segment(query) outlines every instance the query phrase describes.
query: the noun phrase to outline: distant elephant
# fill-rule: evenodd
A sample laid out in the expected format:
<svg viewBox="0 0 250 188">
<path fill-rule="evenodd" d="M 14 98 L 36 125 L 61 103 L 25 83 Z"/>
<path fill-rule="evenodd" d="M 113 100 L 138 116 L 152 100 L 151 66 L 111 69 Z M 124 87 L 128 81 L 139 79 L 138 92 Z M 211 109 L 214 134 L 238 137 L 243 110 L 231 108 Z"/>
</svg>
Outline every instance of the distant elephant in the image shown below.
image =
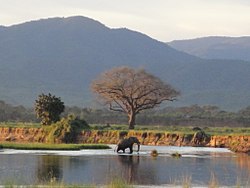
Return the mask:
<svg viewBox="0 0 250 188">
<path fill-rule="evenodd" d="M 135 142 L 138 146 L 138 148 L 137 152 L 138 152 L 140 148 L 140 144 L 139 140 L 135 137 L 128 137 L 130 138 L 123 139 L 117 144 L 117 148 L 116 152 L 118 153 L 121 149 L 123 152 L 124 153 L 125 153 L 125 149 L 128 148 L 130 149 L 130 154 L 133 153 L 133 145 Z"/>
<path fill-rule="evenodd" d="M 208 136 L 206 134 L 203 130 L 199 130 L 201 131 L 197 131 L 194 135 L 192 141 L 194 144 L 200 145 L 205 141 Z"/>
</svg>

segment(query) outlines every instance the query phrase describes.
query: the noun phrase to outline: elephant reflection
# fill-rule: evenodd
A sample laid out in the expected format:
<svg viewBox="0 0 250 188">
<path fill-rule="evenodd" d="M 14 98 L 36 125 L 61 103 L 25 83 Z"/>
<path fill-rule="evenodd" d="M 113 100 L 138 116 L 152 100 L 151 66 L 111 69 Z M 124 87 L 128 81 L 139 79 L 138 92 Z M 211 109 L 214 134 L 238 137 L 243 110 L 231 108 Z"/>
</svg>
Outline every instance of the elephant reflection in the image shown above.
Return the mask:
<svg viewBox="0 0 250 188">
<path fill-rule="evenodd" d="M 157 159 L 151 159 L 153 158 L 138 155 L 134 156 L 128 155 L 118 155 L 117 158 L 119 162 L 116 169 L 116 175 L 119 175 L 120 178 L 121 176 L 125 182 L 132 184 L 156 184 L 158 180 L 158 176 L 162 176 L 161 172 L 163 171 L 159 171 L 156 167 Z"/>
<path fill-rule="evenodd" d="M 40 156 L 38 163 L 37 172 L 37 178 L 39 182 L 48 182 L 57 181 L 62 179 L 62 171 L 60 167 L 62 162 L 60 156 L 56 156 L 52 155 L 51 156 L 45 155 L 41 156 Z"/>
<path fill-rule="evenodd" d="M 129 148 L 130 149 L 130 153 L 133 153 L 133 144 L 135 144 L 135 142 L 138 146 L 138 148 L 137 153 L 140 149 L 140 144 L 139 140 L 135 137 L 131 137 L 124 139 L 120 140 L 120 141 L 117 145 L 117 150 L 115 151 L 119 152 L 120 150 L 124 151 L 122 152 L 125 153 L 125 149 Z"/>
<path fill-rule="evenodd" d="M 118 156 L 118 160 L 123 168 L 121 168 L 122 176 L 128 183 L 132 183 L 139 178 L 138 175 L 138 168 L 140 159 L 139 156 L 128 156 L 120 155 Z"/>
</svg>

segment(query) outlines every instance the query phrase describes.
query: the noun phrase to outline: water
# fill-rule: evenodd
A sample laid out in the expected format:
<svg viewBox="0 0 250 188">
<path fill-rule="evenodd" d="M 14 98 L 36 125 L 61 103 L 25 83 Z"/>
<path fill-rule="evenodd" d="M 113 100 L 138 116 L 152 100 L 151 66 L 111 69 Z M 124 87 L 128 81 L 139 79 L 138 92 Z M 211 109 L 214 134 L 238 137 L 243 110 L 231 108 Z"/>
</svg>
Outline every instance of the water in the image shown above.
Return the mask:
<svg viewBox="0 0 250 188">
<path fill-rule="evenodd" d="M 211 148 L 178 147 L 156 146 L 142 146 L 139 155 L 136 151 L 133 155 L 117 155 L 113 149 L 107 150 L 92 150 L 70 151 L 38 151 L 16 150 L 4 150 L 0 152 L 0 184 L 5 184 L 12 181 L 16 184 L 36 184 L 53 181 L 63 182 L 66 184 L 106 184 L 115 179 L 123 179 L 127 182 L 137 185 L 161 185 L 161 186 L 182 184 L 187 181 L 196 186 L 204 186 L 210 184 L 213 177 L 221 186 L 233 186 L 241 184 L 250 186 L 250 156 L 242 154 L 237 155 L 226 149 Z M 159 156 L 155 158 L 151 157 L 150 153 L 154 148 L 159 152 Z M 176 152 L 182 153 L 182 157 L 178 159 L 171 157 L 171 154 Z"/>
</svg>

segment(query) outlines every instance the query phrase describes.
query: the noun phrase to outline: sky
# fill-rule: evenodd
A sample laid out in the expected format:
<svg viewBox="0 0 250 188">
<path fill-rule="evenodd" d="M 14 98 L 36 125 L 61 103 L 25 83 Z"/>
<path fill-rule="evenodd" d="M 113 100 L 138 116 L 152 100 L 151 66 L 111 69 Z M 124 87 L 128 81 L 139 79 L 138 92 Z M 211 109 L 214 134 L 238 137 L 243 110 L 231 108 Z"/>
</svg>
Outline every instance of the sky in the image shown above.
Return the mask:
<svg viewBox="0 0 250 188">
<path fill-rule="evenodd" d="M 250 0 L 0 0 L 0 25 L 7 26 L 44 18 L 77 16 L 79 15 L 92 18 L 101 22 L 111 28 L 126 28 L 146 34 L 153 38 L 164 42 L 208 36 L 250 36 Z"/>
</svg>

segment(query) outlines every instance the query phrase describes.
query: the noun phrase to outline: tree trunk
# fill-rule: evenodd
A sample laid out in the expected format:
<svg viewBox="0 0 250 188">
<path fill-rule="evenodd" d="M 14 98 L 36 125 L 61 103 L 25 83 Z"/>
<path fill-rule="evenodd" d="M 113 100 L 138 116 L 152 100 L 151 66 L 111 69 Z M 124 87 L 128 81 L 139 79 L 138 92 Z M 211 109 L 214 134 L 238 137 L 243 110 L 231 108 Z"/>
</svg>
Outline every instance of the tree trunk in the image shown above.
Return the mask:
<svg viewBox="0 0 250 188">
<path fill-rule="evenodd" d="M 136 115 L 133 111 L 132 113 L 128 115 L 129 121 L 129 129 L 134 129 L 135 127 L 135 117 Z"/>
</svg>

